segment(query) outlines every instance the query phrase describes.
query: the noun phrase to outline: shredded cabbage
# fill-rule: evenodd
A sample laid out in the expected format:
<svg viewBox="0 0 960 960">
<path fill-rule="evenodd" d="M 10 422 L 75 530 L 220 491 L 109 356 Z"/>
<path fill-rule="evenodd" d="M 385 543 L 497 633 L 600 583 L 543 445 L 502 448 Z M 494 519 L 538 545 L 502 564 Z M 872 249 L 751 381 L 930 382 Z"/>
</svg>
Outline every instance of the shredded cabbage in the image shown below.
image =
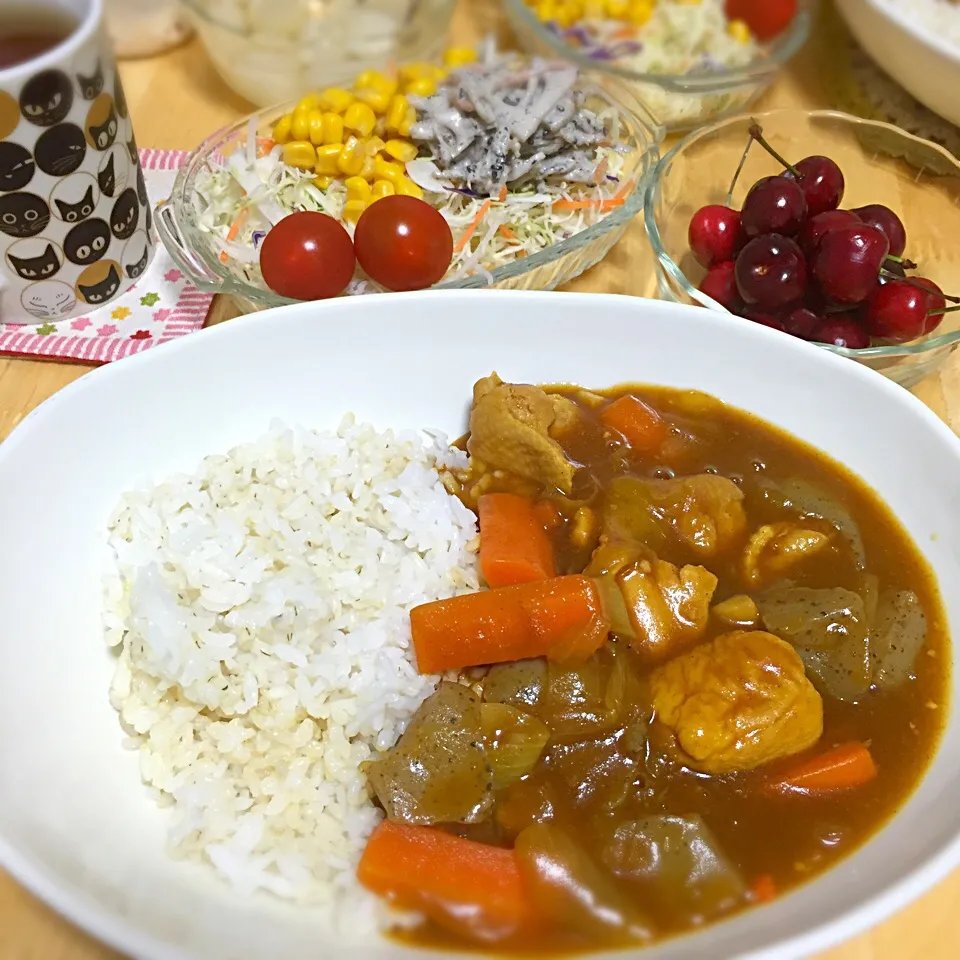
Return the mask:
<svg viewBox="0 0 960 960">
<path fill-rule="evenodd" d="M 614 62 L 619 67 L 645 74 L 680 76 L 690 74 L 707 75 L 711 72 L 744 67 L 766 57 L 765 49 L 751 36 L 744 41 L 729 33 L 724 0 L 658 0 L 648 21 L 632 30 L 620 20 L 588 18 L 564 29 L 554 22 L 547 24 L 584 55 L 601 62 Z M 663 122 L 672 125 L 689 124 L 726 110 L 750 98 L 750 88 L 723 94 L 680 94 L 650 84 L 643 87 L 642 97 L 647 108 Z"/>
<path fill-rule="evenodd" d="M 743 41 L 729 33 L 724 0 L 701 0 L 693 4 L 688 0 L 658 0 L 648 21 L 632 30 L 619 19 L 587 18 L 566 29 L 556 28 L 586 55 L 596 59 L 616 61 L 618 65 L 642 73 L 674 75 L 742 67 L 764 55 L 761 47 L 752 36 Z"/>
<path fill-rule="evenodd" d="M 625 149 L 617 143 L 596 149 L 597 168 L 606 161 L 602 182 L 595 186 L 560 183 L 530 187 L 507 193 L 505 199 L 470 196 L 454 191 L 425 191 L 424 199 L 441 212 L 450 226 L 457 249 L 444 280 L 453 280 L 480 275 L 492 282 L 491 270 L 554 245 L 600 221 L 616 206 L 604 202 L 613 201 L 626 185 L 621 181 L 626 169 Z M 238 278 L 263 287 L 257 248 L 265 233 L 282 218 L 296 211 L 320 211 L 339 220 L 347 195 L 342 181 L 336 180 L 325 190 L 314 184 L 314 173 L 293 168 L 283 163 L 280 145 L 259 157 L 244 144 L 218 164 L 212 163 L 196 174 L 194 204 L 197 226 L 213 238 L 214 246 L 229 271 Z M 351 294 L 383 292 L 383 288 L 359 272 L 345 293 Z M 470 229 L 488 199 L 491 204 L 466 243 L 458 244 L 464 233 Z M 554 206 L 559 200 L 584 203 L 568 210 Z M 343 222 L 351 237 L 355 225 Z M 618 119 L 612 107 L 607 119 Z M 617 136 L 616 126 L 611 124 L 611 134 Z"/>
</svg>

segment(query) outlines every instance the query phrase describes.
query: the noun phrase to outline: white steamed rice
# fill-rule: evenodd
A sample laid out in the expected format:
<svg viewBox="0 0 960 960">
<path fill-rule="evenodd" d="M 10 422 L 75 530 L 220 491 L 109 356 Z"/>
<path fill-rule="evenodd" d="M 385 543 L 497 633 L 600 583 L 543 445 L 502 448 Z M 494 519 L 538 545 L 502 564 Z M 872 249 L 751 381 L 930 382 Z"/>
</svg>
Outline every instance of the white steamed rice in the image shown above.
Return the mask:
<svg viewBox="0 0 960 960">
<path fill-rule="evenodd" d="M 352 935 L 368 931 L 381 919 L 375 900 L 357 888 L 354 872 L 364 841 L 379 818 L 358 767 L 377 752 L 391 746 L 437 679 L 417 675 L 411 650 L 408 611 L 419 603 L 477 589 L 475 516 L 444 489 L 436 467 L 463 458 L 441 438 L 378 432 L 347 417 L 335 434 L 275 427 L 262 440 L 204 460 L 197 471 L 124 496 L 109 523 L 113 563 L 105 582 L 106 640 L 120 652 L 110 697 L 128 734 L 127 747 L 139 750 L 142 778 L 172 810 L 168 844 L 173 855 L 207 860 L 244 893 L 260 889 L 302 902 L 323 905 Z"/>
</svg>

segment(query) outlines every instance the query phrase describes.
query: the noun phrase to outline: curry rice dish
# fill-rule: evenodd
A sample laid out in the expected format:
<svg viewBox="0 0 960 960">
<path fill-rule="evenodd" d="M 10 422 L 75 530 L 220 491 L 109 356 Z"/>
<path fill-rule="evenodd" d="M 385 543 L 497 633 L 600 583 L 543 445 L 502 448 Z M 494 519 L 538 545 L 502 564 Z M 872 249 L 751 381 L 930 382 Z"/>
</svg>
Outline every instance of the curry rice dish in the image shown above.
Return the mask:
<svg viewBox="0 0 960 960">
<path fill-rule="evenodd" d="M 260 442 L 205 460 L 195 475 L 126 495 L 111 524 L 116 563 L 107 582 L 107 634 L 122 652 L 112 698 L 157 798 L 173 808 L 170 841 L 175 853 L 208 861 L 243 890 L 264 889 L 326 911 L 349 937 L 380 928 L 415 944 L 551 955 L 654 942 L 773 899 L 831 866 L 876 832 L 916 787 L 936 748 L 946 713 L 951 654 L 944 612 L 928 565 L 895 518 L 866 485 L 830 459 L 762 421 L 697 392 L 642 386 L 600 391 L 503 383 L 495 374 L 475 384 L 468 435 L 453 448 L 437 435 L 381 433 L 347 418 L 335 434 L 276 429 Z"/>
</svg>

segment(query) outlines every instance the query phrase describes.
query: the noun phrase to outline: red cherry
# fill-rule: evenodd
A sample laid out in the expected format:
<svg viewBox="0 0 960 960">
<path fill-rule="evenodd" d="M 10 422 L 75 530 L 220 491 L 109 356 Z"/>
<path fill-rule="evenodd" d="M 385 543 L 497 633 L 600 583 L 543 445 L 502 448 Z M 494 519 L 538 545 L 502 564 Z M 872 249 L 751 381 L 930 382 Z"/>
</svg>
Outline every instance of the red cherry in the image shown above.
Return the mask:
<svg viewBox="0 0 960 960">
<path fill-rule="evenodd" d="M 735 262 L 729 260 L 717 264 L 711 268 L 703 279 L 699 287 L 701 291 L 715 300 L 731 312 L 736 312 L 741 305 L 740 299 L 735 280 Z"/>
<path fill-rule="evenodd" d="M 815 333 L 822 325 L 824 321 L 815 313 L 806 307 L 798 307 L 791 311 L 782 318 L 782 324 L 784 331 L 796 337 L 808 340 L 815 339 Z"/>
<path fill-rule="evenodd" d="M 925 325 L 929 296 L 927 292 L 900 280 L 894 280 L 877 287 L 866 302 L 864 313 L 865 323 L 870 335 L 896 343 L 906 342 L 920 336 Z"/>
<path fill-rule="evenodd" d="M 832 159 L 822 156 L 809 156 L 793 165 L 799 176 L 796 180 L 805 197 L 809 216 L 814 216 L 821 213 L 837 209 L 843 197 L 845 186 L 844 177 L 838 165 Z M 794 178 L 793 172 L 788 170 L 783 176 L 789 178 Z"/>
<path fill-rule="evenodd" d="M 737 256 L 735 273 L 738 290 L 743 300 L 764 310 L 781 308 L 802 298 L 807 285 L 807 265 L 799 246 L 791 238 L 773 234 L 768 234 L 752 239 Z"/>
<path fill-rule="evenodd" d="M 822 237 L 831 230 L 837 227 L 859 222 L 858 216 L 850 210 L 829 210 L 810 217 L 805 223 L 800 233 L 798 241 L 809 261 L 815 258 Z"/>
<path fill-rule="evenodd" d="M 688 231 L 688 237 L 690 248 L 698 262 L 704 267 L 709 268 L 723 261 L 732 261 L 743 244 L 744 239 L 739 212 L 723 205 L 708 205 L 698 210 L 691 219 Z"/>
<path fill-rule="evenodd" d="M 930 292 L 903 280 L 892 280 L 874 290 L 866 304 L 864 313 L 866 326 L 871 336 L 895 343 L 901 343 L 916 339 L 935 329 L 942 320 L 943 315 L 931 311 L 942 310 L 946 303 L 937 286 L 924 278 L 918 278 L 916 282 L 929 287 Z"/>
<path fill-rule="evenodd" d="M 782 332 L 784 331 L 784 327 L 780 319 L 773 315 L 760 310 L 747 310 L 742 314 L 745 318 L 757 323 Z"/>
<path fill-rule="evenodd" d="M 853 212 L 857 214 L 862 221 L 874 227 L 886 236 L 890 244 L 889 255 L 900 257 L 904 251 L 906 246 L 906 231 L 901 219 L 889 208 L 881 204 L 873 204 L 857 208 Z"/>
<path fill-rule="evenodd" d="M 848 315 L 831 318 L 823 323 L 817 331 L 815 338 L 817 342 L 853 349 L 863 349 L 870 345 L 869 335 L 863 327 L 854 319 Z"/>
<path fill-rule="evenodd" d="M 931 292 L 929 297 L 927 321 L 924 328 L 923 334 L 930 333 L 940 325 L 944 318 L 942 311 L 946 308 L 946 300 L 940 287 L 928 278 L 920 277 L 914 277 L 914 282 L 926 286 Z"/>
<path fill-rule="evenodd" d="M 877 285 L 880 270 L 889 250 L 887 238 L 875 228 L 859 222 L 834 228 L 823 235 L 813 264 L 813 272 L 823 294 L 839 304 L 854 305 L 863 301 Z"/>
<path fill-rule="evenodd" d="M 807 215 L 807 205 L 802 191 L 795 181 L 778 176 L 772 176 L 759 179 L 750 190 L 745 198 L 741 214 L 741 222 L 745 234 L 749 237 L 772 233 L 791 236 L 799 231 Z"/>
</svg>

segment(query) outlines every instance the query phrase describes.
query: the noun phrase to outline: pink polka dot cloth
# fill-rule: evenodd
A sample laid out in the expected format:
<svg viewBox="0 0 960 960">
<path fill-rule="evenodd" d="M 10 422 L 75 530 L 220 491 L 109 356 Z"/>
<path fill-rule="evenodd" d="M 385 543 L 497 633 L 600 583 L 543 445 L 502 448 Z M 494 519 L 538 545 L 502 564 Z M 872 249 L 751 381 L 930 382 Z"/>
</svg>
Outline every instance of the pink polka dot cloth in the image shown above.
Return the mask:
<svg viewBox="0 0 960 960">
<path fill-rule="evenodd" d="M 198 291 L 175 266 L 163 245 L 157 240 L 155 256 L 144 274 L 130 291 L 101 308 L 74 319 L 28 325 L 0 323 L 0 355 L 100 364 L 111 362 L 201 329 L 209 312 L 212 295 Z M 147 189 L 152 205 L 168 196 L 172 189 L 177 170 L 187 155 L 186 151 L 139 150 Z"/>
</svg>

